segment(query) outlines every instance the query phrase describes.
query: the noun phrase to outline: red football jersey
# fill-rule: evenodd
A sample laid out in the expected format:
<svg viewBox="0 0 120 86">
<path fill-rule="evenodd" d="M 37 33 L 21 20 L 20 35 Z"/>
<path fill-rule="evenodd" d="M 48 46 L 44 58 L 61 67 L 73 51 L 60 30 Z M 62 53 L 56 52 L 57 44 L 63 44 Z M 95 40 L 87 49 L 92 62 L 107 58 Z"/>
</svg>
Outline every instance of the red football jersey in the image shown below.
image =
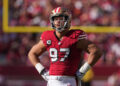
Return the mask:
<svg viewBox="0 0 120 86">
<path fill-rule="evenodd" d="M 78 70 L 78 67 L 80 63 L 81 56 L 82 50 L 78 49 L 76 46 L 77 41 L 82 39 L 86 39 L 86 34 L 81 30 L 71 30 L 60 40 L 58 39 L 55 33 L 55 31 L 47 31 L 43 32 L 41 36 L 41 40 L 43 40 L 44 45 L 45 45 L 48 52 L 49 52 L 50 62 L 51 60 L 50 65 L 50 71 L 49 69 L 50 75 L 66 75 L 73 76 L 75 75 L 77 70 Z"/>
</svg>

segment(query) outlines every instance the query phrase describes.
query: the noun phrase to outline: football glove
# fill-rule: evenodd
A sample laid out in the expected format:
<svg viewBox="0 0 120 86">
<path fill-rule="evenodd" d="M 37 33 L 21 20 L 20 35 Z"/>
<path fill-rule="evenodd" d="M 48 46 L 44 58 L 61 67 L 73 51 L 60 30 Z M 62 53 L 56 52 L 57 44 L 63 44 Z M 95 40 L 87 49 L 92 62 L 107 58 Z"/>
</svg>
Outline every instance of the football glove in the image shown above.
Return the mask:
<svg viewBox="0 0 120 86">
<path fill-rule="evenodd" d="M 47 81 L 49 80 L 49 71 L 45 70 L 41 73 L 42 78 Z"/>
</svg>

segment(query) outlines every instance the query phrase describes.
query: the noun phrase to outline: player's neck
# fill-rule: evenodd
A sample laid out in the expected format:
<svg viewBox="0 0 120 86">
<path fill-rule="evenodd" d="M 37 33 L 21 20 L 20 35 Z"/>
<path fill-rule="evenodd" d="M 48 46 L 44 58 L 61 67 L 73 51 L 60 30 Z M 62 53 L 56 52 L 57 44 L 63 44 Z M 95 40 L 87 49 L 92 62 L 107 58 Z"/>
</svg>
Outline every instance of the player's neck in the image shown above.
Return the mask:
<svg viewBox="0 0 120 86">
<path fill-rule="evenodd" d="M 59 39 L 63 39 L 62 38 L 68 31 L 69 30 L 61 32 L 56 31 L 56 35 Z"/>
</svg>

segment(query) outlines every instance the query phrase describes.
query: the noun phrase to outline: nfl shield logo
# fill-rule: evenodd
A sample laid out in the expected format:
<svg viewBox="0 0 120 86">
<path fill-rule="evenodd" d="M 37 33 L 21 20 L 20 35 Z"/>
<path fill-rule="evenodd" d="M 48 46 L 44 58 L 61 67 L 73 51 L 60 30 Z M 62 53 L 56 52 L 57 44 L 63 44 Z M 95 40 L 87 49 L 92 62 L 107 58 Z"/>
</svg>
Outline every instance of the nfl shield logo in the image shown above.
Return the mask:
<svg viewBox="0 0 120 86">
<path fill-rule="evenodd" d="M 51 40 L 47 40 L 47 45 L 51 45 Z"/>
</svg>

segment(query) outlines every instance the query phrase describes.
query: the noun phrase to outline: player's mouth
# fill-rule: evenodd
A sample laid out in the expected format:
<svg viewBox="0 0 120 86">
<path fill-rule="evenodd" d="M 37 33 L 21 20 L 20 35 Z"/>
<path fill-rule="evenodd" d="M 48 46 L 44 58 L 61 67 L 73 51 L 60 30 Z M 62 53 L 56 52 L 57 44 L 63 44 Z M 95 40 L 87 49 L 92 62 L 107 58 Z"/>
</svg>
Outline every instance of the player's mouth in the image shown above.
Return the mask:
<svg viewBox="0 0 120 86">
<path fill-rule="evenodd" d="M 57 28 L 58 27 L 62 26 L 60 24 L 56 24 Z"/>
<path fill-rule="evenodd" d="M 56 25 L 59 26 L 61 25 Z"/>
</svg>

